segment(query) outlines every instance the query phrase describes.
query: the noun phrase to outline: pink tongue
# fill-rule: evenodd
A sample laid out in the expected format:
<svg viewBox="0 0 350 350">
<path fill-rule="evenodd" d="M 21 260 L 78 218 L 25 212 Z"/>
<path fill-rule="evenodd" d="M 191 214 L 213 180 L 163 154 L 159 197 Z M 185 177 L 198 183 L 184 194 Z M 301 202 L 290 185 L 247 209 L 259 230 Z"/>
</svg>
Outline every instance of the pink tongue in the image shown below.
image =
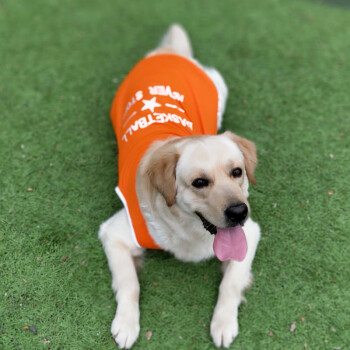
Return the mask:
<svg viewBox="0 0 350 350">
<path fill-rule="evenodd" d="M 220 261 L 232 260 L 241 261 L 245 258 L 247 251 L 247 243 L 246 239 L 245 234 L 241 226 L 235 226 L 237 227 L 223 229 L 217 228 L 217 233 L 214 240 L 213 247 L 214 252 L 217 257 Z"/>
</svg>

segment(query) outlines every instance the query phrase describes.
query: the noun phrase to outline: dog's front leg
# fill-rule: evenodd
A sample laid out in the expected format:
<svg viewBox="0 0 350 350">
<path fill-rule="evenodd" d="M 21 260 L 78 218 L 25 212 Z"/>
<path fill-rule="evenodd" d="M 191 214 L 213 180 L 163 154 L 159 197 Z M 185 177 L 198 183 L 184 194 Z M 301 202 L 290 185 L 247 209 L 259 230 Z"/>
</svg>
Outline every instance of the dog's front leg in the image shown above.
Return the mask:
<svg viewBox="0 0 350 350">
<path fill-rule="evenodd" d="M 211 333 L 214 343 L 218 347 L 229 347 L 238 334 L 238 308 L 243 298 L 243 293 L 245 289 L 249 287 L 252 277 L 250 270 L 260 236 L 260 229 L 258 225 L 250 220 L 245 227 L 246 235 L 248 243 L 248 252 L 245 258 L 242 262 L 232 261 L 223 262 L 223 268 L 224 276 L 219 288 L 219 293 L 218 300 L 216 305 L 211 323 Z"/>
<path fill-rule="evenodd" d="M 223 264 L 224 276 L 220 286 L 218 300 L 216 305 L 211 323 L 211 333 L 214 343 L 217 347 L 229 347 L 229 346 L 238 334 L 238 308 L 242 300 L 242 294 L 244 289 L 249 286 L 250 280 L 250 275 L 249 268 L 243 267 L 246 272 L 246 275 L 242 274 L 242 266 L 237 266 L 242 264 L 235 261 L 231 261 Z M 238 280 L 241 276 L 242 279 Z"/>
<path fill-rule="evenodd" d="M 112 277 L 112 289 L 116 294 L 117 308 L 115 316 L 111 326 L 111 332 L 116 342 L 120 348 L 125 348 L 129 349 L 137 339 L 140 331 L 139 318 L 140 314 L 139 309 L 139 295 L 140 289 L 134 259 L 138 258 L 142 253 L 142 249 L 135 247 L 129 235 L 130 228 L 128 224 L 124 213 L 121 211 L 107 221 L 106 223 L 102 224 L 99 235 L 104 247 Z"/>
<path fill-rule="evenodd" d="M 130 348 L 136 340 L 139 334 L 140 327 L 139 322 L 139 293 L 140 289 L 135 266 L 130 250 L 121 243 L 119 244 L 115 244 L 113 248 L 113 258 L 109 262 L 110 269 L 112 273 L 112 289 L 116 294 L 117 308 L 115 316 L 111 326 L 111 332 L 116 342 L 120 348 Z"/>
</svg>

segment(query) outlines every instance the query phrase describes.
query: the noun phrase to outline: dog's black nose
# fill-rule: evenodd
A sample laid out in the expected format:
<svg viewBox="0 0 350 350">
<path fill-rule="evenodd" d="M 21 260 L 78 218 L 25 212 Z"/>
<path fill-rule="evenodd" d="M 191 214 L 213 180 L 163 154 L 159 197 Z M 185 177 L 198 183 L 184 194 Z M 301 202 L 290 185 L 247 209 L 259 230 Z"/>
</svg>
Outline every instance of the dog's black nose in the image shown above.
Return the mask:
<svg viewBox="0 0 350 350">
<path fill-rule="evenodd" d="M 241 202 L 235 204 L 233 204 L 227 207 L 224 213 L 226 217 L 230 223 L 235 223 L 237 224 L 242 222 L 246 219 L 248 212 L 248 208 L 246 204 Z"/>
</svg>

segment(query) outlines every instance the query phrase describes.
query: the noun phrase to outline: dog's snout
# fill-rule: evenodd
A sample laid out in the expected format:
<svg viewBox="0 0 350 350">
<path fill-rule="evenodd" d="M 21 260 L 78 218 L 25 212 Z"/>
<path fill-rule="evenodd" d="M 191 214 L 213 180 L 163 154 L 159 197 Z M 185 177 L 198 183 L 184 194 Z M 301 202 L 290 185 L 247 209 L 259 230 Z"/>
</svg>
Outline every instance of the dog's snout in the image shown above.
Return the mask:
<svg viewBox="0 0 350 350">
<path fill-rule="evenodd" d="M 229 222 L 232 223 L 237 223 L 237 224 L 242 222 L 246 219 L 248 212 L 248 208 L 246 204 L 242 202 L 238 202 L 240 203 L 233 204 L 229 206 L 225 209 L 225 215 Z"/>
</svg>

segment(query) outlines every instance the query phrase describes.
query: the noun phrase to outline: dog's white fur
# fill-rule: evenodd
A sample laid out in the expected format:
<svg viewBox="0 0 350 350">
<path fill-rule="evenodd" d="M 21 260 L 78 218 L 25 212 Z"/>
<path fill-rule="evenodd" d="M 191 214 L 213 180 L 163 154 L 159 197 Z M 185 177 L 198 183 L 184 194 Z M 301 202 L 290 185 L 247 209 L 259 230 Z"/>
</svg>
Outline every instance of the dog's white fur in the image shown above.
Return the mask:
<svg viewBox="0 0 350 350">
<path fill-rule="evenodd" d="M 149 231 L 156 243 L 175 255 L 179 260 L 196 262 L 213 256 L 213 244 L 214 236 L 204 229 L 202 224 L 195 212 L 199 211 L 216 226 L 223 227 L 223 210 L 231 201 L 238 200 L 248 203 L 248 178 L 254 182 L 253 172 L 256 164 L 254 145 L 249 141 L 227 132 L 222 135 L 181 138 L 155 142 L 146 153 L 139 167 L 136 186 L 142 212 L 146 220 Z M 125 209 L 122 209 L 100 226 L 99 237 L 103 244 L 112 276 L 112 288 L 116 294 L 117 310 L 111 328 L 112 334 L 120 348 L 131 348 L 139 334 L 139 296 L 140 290 L 136 269 L 137 261 L 142 255 L 144 250 L 135 244 Z M 228 347 L 238 334 L 238 308 L 243 298 L 243 292 L 251 283 L 251 266 L 260 236 L 260 227 L 248 217 L 244 226 L 248 247 L 248 254 L 242 262 L 230 261 L 223 263 L 223 279 L 220 285 L 218 299 L 211 322 L 210 332 L 216 346 Z M 178 25 L 173 25 L 163 39 L 159 47 L 148 55 L 172 52 L 193 59 L 191 46 L 185 31 Z M 177 176 L 162 189 L 161 178 L 154 180 L 158 162 L 169 162 L 170 173 L 174 169 Z M 227 89 L 221 76 L 217 71 L 201 66 L 213 80 L 219 91 L 223 111 L 227 93 Z M 210 188 L 199 191 L 192 189 L 191 183 L 198 172 L 214 180 Z M 239 180 L 226 175 L 228 166 L 243 167 L 243 175 Z"/>
</svg>

